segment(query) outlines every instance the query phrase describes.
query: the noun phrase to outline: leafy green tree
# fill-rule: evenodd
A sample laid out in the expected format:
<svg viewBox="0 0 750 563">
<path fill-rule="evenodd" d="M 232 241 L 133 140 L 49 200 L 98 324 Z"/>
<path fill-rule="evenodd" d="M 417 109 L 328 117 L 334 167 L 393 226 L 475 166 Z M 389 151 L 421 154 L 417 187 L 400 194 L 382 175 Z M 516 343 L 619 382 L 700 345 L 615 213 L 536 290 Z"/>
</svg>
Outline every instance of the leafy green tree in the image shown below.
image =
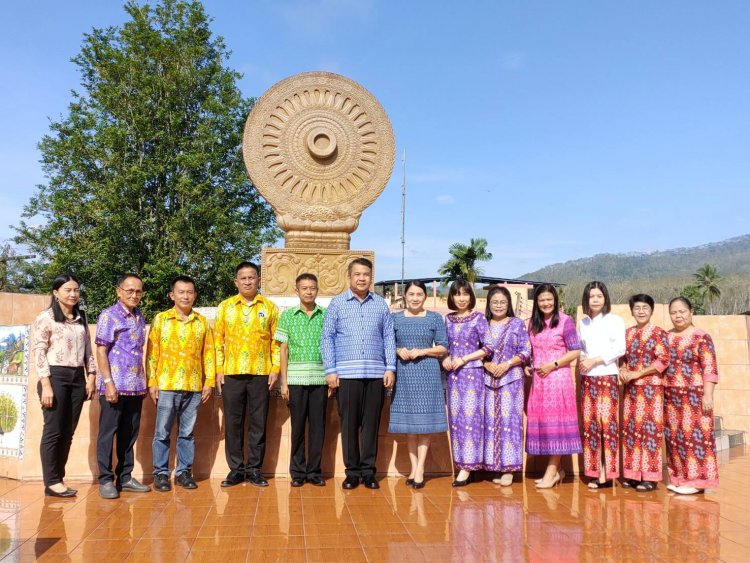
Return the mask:
<svg viewBox="0 0 750 563">
<path fill-rule="evenodd" d="M 693 276 L 696 280 L 696 287 L 700 293 L 704 304 L 708 304 L 709 312 L 712 313 L 712 305 L 713 301 L 721 296 L 721 291 L 717 283 L 723 278 L 719 274 L 717 268 L 709 264 L 706 264 L 699 268 Z"/>
<path fill-rule="evenodd" d="M 487 251 L 487 240 L 482 238 L 474 239 L 473 237 L 468 245 L 457 243 L 452 244 L 449 249 L 451 257 L 439 268 L 438 273 L 443 276 L 448 280 L 463 279 L 473 284 L 476 280 L 477 276 L 481 274 L 481 269 L 477 266 L 477 262 L 482 261 L 488 261 L 492 259 L 492 254 Z"/>
<path fill-rule="evenodd" d="M 41 257 L 43 272 L 40 287 L 47 290 L 52 277 L 66 271 L 80 277 L 91 316 L 114 301 L 114 284 L 118 274 L 132 271 L 142 275 L 147 290 L 142 305 L 147 315 L 171 305 L 167 297 L 169 281 L 179 273 L 194 276 L 198 283 L 199 305 L 213 305 L 232 291 L 233 266 L 240 260 L 258 257 L 260 247 L 271 243 L 279 237 L 271 209 L 261 200 L 245 173 L 241 153 L 243 123 L 254 101 L 243 98 L 236 84 L 241 75 L 226 66 L 228 52 L 221 38 L 212 36 L 209 19 L 199 1 L 163 0 L 152 6 L 131 0 L 123 6 L 130 18 L 123 26 L 95 29 L 85 35 L 81 52 L 71 60 L 80 70 L 82 91 L 74 91 L 67 115 L 51 123 L 50 132 L 40 141 L 41 161 L 48 183 L 39 186 L 25 209 L 15 241 L 25 245 Z"/>
<path fill-rule="evenodd" d="M 683 288 L 680 292 L 679 296 L 689 299 L 693 306 L 695 314 L 703 315 L 705 312 L 703 296 L 702 291 L 696 286 L 690 285 Z"/>
</svg>

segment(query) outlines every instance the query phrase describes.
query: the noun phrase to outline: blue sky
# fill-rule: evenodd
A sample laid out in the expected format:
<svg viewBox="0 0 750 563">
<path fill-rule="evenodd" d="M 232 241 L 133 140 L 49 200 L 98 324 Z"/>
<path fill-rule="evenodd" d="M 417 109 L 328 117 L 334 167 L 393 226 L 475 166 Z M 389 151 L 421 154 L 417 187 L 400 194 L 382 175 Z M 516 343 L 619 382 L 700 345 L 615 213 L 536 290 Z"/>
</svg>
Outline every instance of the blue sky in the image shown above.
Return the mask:
<svg viewBox="0 0 750 563">
<path fill-rule="evenodd" d="M 495 259 L 483 267 L 487 275 L 518 276 L 548 264 L 604 252 L 650 251 L 697 245 L 747 233 L 750 178 L 750 3 L 744 0 L 631 2 L 536 1 L 516 2 L 369 1 L 365 0 L 237 1 L 206 0 L 203 5 L 214 20 L 212 27 L 233 52 L 229 64 L 245 75 L 239 85 L 245 96 L 258 96 L 278 80 L 302 71 L 323 70 L 341 73 L 363 84 L 379 99 L 392 121 L 397 143 L 397 166 L 383 195 L 365 212 L 351 242 L 354 249 L 375 249 L 377 279 L 400 277 L 401 154 L 407 152 L 406 276 L 431 276 L 447 257 L 450 244 L 484 236 Z M 0 242 L 9 239 L 23 207 L 42 178 L 36 145 L 48 129 L 48 123 L 66 112 L 71 90 L 80 88 L 77 70 L 68 60 L 79 51 L 84 32 L 125 21 L 120 2 L 110 0 L 12 2 L 4 7 L 0 101 Z"/>
</svg>

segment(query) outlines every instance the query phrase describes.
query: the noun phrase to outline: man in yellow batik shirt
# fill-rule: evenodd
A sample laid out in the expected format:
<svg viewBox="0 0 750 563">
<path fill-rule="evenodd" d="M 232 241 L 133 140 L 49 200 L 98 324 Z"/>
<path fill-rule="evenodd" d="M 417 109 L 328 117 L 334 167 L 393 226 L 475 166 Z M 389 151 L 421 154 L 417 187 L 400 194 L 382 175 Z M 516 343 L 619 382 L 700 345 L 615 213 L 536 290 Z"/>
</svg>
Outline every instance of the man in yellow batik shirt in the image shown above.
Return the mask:
<svg viewBox="0 0 750 563">
<path fill-rule="evenodd" d="M 265 452 L 266 428 L 270 389 L 277 383 L 280 367 L 280 345 L 273 337 L 277 326 L 278 310 L 275 304 L 258 293 L 259 279 L 259 268 L 255 263 L 243 262 L 236 267 L 235 285 L 240 293 L 225 300 L 218 306 L 214 328 L 217 366 L 217 387 L 222 394 L 224 403 L 225 453 L 230 472 L 220 486 L 229 487 L 247 481 L 256 486 L 265 487 L 269 484 L 260 472 Z M 244 449 L 244 429 L 246 412 L 249 407 L 248 441 L 248 458 L 245 462 Z"/>
<path fill-rule="evenodd" d="M 207 401 L 215 384 L 215 355 L 213 334 L 207 319 L 192 309 L 197 297 L 195 282 L 191 277 L 179 276 L 172 282 L 169 296 L 175 305 L 172 309 L 157 314 L 152 323 L 148 338 L 147 357 L 147 369 L 149 394 L 157 406 L 157 412 L 153 443 L 154 489 L 163 492 L 171 490 L 169 462 L 170 435 L 175 419 L 179 417 L 175 483 L 187 489 L 196 489 L 197 485 L 192 476 L 195 447 L 193 430 L 197 417 L 199 405 Z"/>
</svg>

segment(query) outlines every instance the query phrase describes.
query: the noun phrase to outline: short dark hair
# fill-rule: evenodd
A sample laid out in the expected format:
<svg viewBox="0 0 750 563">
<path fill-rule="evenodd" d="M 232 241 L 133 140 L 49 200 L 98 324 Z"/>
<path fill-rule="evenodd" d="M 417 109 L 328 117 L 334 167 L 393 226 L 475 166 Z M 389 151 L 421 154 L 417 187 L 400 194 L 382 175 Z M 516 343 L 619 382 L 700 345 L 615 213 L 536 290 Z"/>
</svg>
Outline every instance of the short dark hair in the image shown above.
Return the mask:
<svg viewBox="0 0 750 563">
<path fill-rule="evenodd" d="M 590 298 L 590 294 L 593 289 L 599 289 L 603 294 L 605 302 L 601 314 L 606 315 L 611 312 L 611 303 L 608 291 L 605 284 L 600 281 L 591 281 L 584 287 L 582 299 L 582 307 L 585 315 L 590 316 L 590 307 L 589 302 Z"/>
<path fill-rule="evenodd" d="M 351 261 L 348 265 L 348 274 L 350 275 L 354 266 L 355 265 L 359 265 L 364 266 L 368 268 L 372 271 L 373 267 L 373 262 L 368 259 L 364 257 L 358 257 Z"/>
<path fill-rule="evenodd" d="M 239 271 L 245 268 L 250 268 L 254 269 L 257 275 L 260 275 L 260 270 L 259 266 L 255 263 L 248 261 L 242 261 L 236 266 L 235 271 L 235 277 L 239 272 Z"/>
<path fill-rule="evenodd" d="M 119 276 L 118 277 L 116 281 L 116 286 L 120 286 L 127 280 L 132 278 L 141 281 L 142 284 L 143 282 L 142 278 L 137 274 L 135 273 L 126 273 Z"/>
<path fill-rule="evenodd" d="M 192 277 L 185 275 L 179 275 L 173 279 L 170 285 L 170 292 L 174 291 L 175 286 L 179 282 L 192 284 L 195 291 L 197 291 L 196 281 Z"/>
<path fill-rule="evenodd" d="M 405 283 L 403 290 L 403 296 L 412 286 L 420 288 L 427 296 L 427 289 L 425 283 L 420 280 L 412 280 Z"/>
<path fill-rule="evenodd" d="M 63 312 L 56 297 L 52 295 L 50 307 L 53 313 L 54 322 L 62 323 L 66 322 L 67 318 Z M 52 291 L 58 290 L 61 286 L 70 281 L 73 281 L 80 286 L 81 285 L 78 279 L 71 274 L 61 274 L 54 279 L 52 283 Z M 80 317 L 79 322 L 84 325 L 87 324 L 85 312 L 80 307 L 80 300 L 72 309 L 73 315 Z"/>
<path fill-rule="evenodd" d="M 449 289 L 447 304 L 450 310 L 457 311 L 457 307 L 455 304 L 454 297 L 463 291 L 470 295 L 470 300 L 469 309 L 473 309 L 476 305 L 476 297 L 472 285 L 465 280 L 461 279 L 453 281 Z"/>
<path fill-rule="evenodd" d="M 670 307 L 675 303 L 680 301 L 682 302 L 687 306 L 691 313 L 695 310 L 694 309 L 693 305 L 690 300 L 686 297 L 682 296 L 678 296 L 670 300 L 668 306 L 668 310 L 672 308 Z"/>
<path fill-rule="evenodd" d="M 318 283 L 318 278 L 313 274 L 308 272 L 304 272 L 297 276 L 295 280 L 295 286 L 296 286 L 302 281 L 306 280 L 315 282 L 316 286 Z"/>
<path fill-rule="evenodd" d="M 636 303 L 646 303 L 650 307 L 653 312 L 655 305 L 654 299 L 650 295 L 646 294 L 635 294 L 628 299 L 629 306 L 632 311 Z"/>
<path fill-rule="evenodd" d="M 502 293 L 506 297 L 508 301 L 508 308 L 507 317 L 515 317 L 510 291 L 504 286 L 499 286 L 495 285 L 497 286 L 492 287 L 488 293 L 486 299 L 486 303 L 485 316 L 488 321 L 492 320 L 492 314 L 490 306 L 490 301 L 493 296 L 498 293 Z"/>
<path fill-rule="evenodd" d="M 538 334 L 545 329 L 544 315 L 538 306 L 538 298 L 543 293 L 552 293 L 554 300 L 554 311 L 550 321 L 550 328 L 555 328 L 559 322 L 559 297 L 555 286 L 549 283 L 543 283 L 534 288 L 533 300 L 533 304 L 531 320 L 528 331 L 532 334 Z"/>
</svg>

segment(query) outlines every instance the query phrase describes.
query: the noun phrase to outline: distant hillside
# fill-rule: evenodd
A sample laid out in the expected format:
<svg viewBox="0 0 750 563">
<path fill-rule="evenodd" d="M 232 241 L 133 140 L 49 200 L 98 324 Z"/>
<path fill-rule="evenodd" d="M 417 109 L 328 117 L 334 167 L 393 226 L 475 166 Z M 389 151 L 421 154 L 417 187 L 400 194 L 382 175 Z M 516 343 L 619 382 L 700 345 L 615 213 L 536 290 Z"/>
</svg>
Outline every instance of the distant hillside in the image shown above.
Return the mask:
<svg viewBox="0 0 750 563">
<path fill-rule="evenodd" d="M 554 264 L 520 276 L 520 278 L 565 283 L 598 279 L 606 282 L 632 280 L 644 280 L 668 277 L 672 278 L 689 277 L 700 267 L 707 263 L 716 266 L 722 276 L 737 274 L 750 274 L 750 235 L 744 235 L 723 241 L 690 248 L 681 248 L 650 253 L 600 254 L 590 257 Z"/>
</svg>

